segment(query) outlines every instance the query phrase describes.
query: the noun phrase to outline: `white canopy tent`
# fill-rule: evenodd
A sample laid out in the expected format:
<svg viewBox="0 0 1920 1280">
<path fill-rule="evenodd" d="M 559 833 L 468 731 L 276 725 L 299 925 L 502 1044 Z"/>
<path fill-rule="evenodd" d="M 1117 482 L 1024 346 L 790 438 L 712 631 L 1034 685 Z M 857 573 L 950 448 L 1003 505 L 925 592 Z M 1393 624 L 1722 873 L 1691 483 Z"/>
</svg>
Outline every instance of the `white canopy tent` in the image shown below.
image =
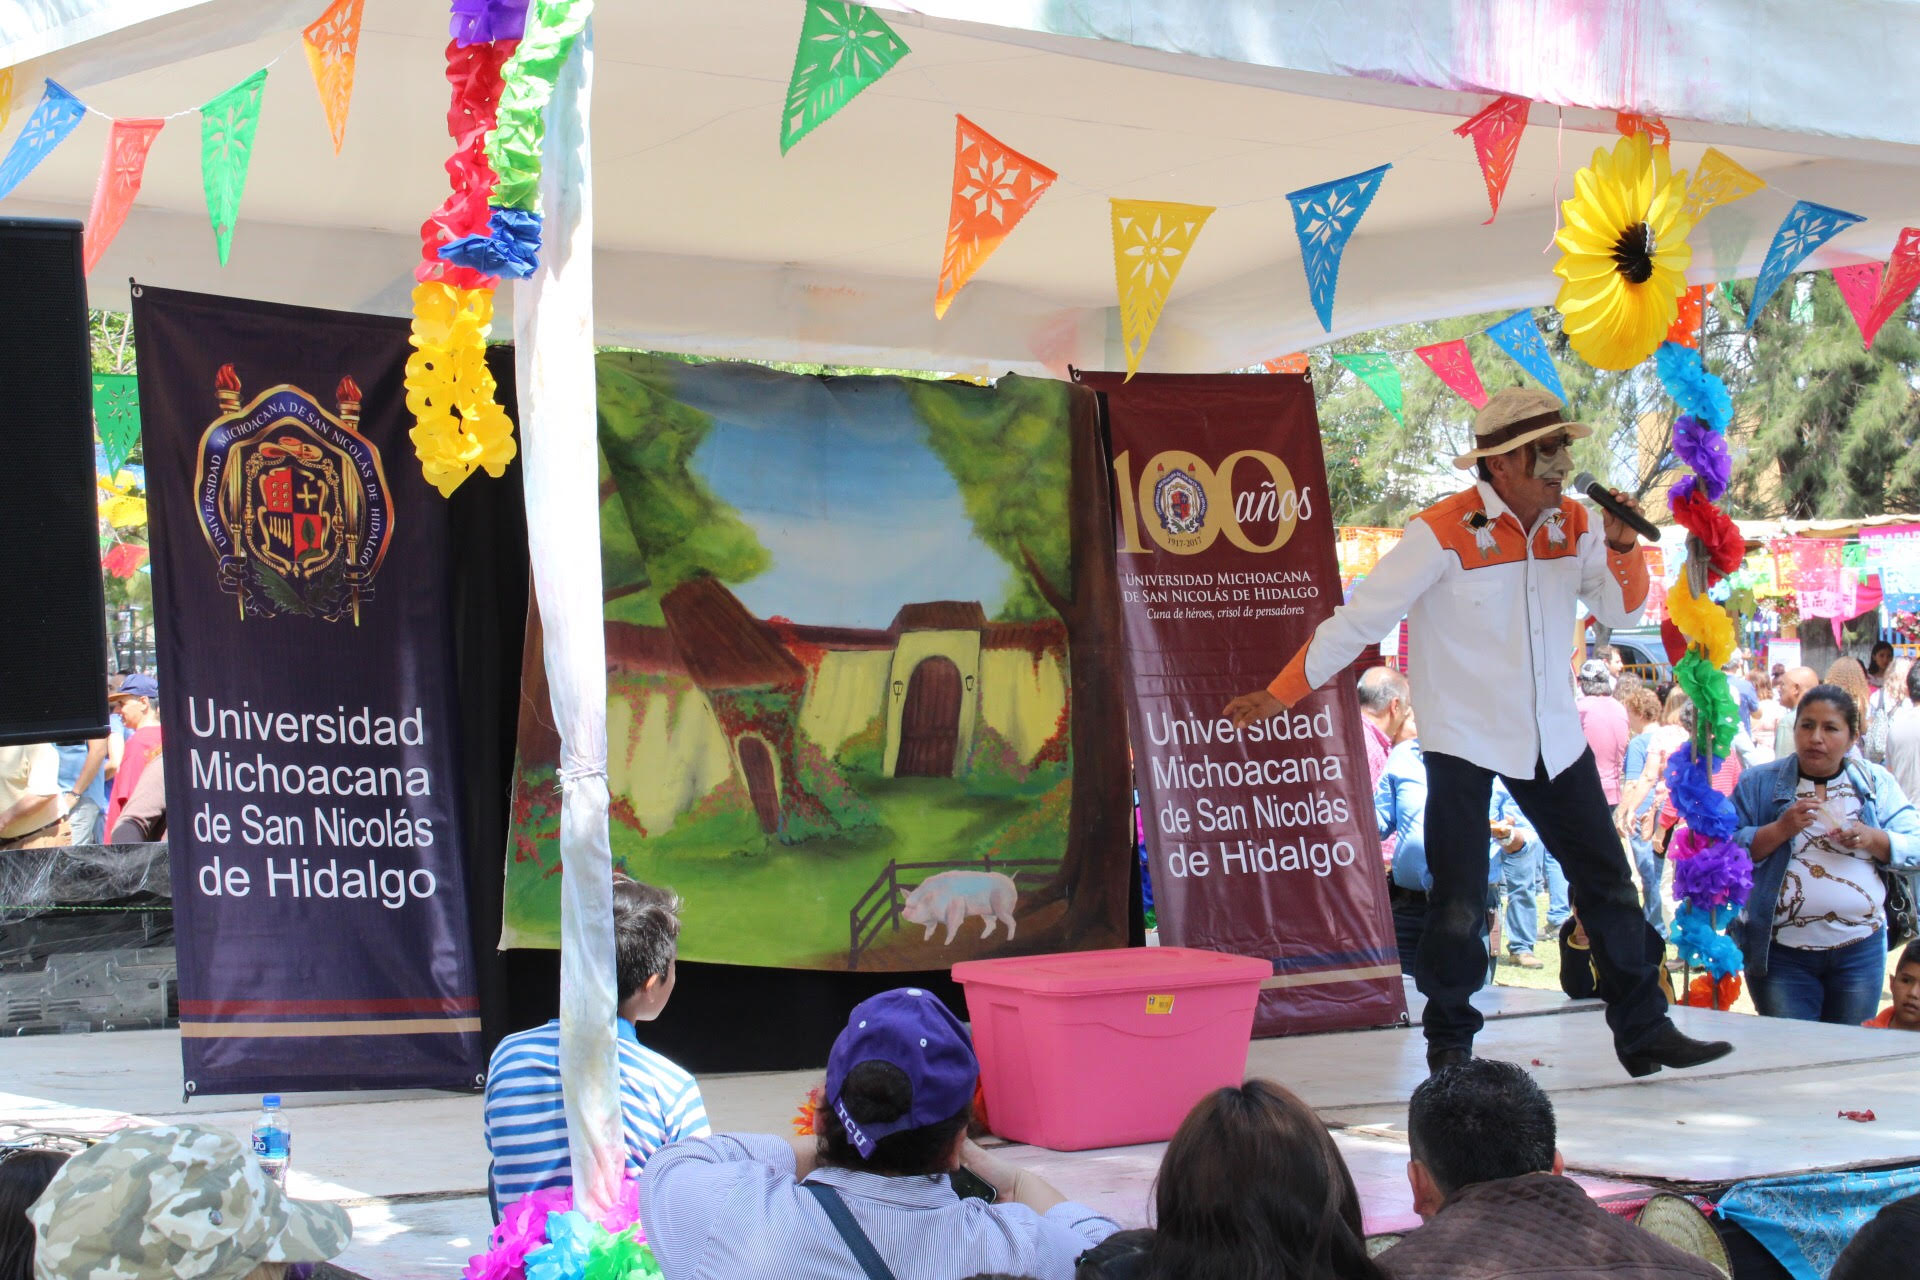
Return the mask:
<svg viewBox="0 0 1920 1280">
<path fill-rule="evenodd" d="M 1660 112 L 1672 129 L 1677 166 L 1714 144 L 1773 185 L 1714 214 L 1694 233 L 1696 282 L 1756 273 L 1777 222 L 1800 196 L 1867 216 L 1809 260 L 1816 267 L 1885 256 L 1905 221 L 1920 221 L 1920 95 L 1898 59 L 1920 43 L 1920 7 L 1897 0 L 1855 0 L 1812 7 L 1785 0 L 1506 0 L 1328 5 L 1267 0 L 928 0 L 877 0 L 913 53 L 784 158 L 777 122 L 799 30 L 800 0 L 662 0 L 602 7 L 597 17 L 596 318 L 600 341 L 703 353 L 986 372 L 1120 365 L 1107 196 L 1219 205 L 1179 280 L 1143 368 L 1203 372 L 1244 366 L 1325 338 L 1308 302 L 1286 191 L 1390 162 L 1395 166 L 1344 254 L 1334 331 L 1552 301 L 1554 206 L 1594 147 L 1612 141 L 1614 107 Z M 159 135 L 133 215 L 93 275 L 96 306 L 124 306 L 123 280 L 404 315 L 420 223 L 445 195 L 445 6 L 433 0 L 368 0 L 345 152 L 335 158 L 297 40 L 322 0 L 9 0 L 0 6 L 0 67 L 15 63 L 15 129 L 49 75 L 107 114 L 187 112 L 275 57 L 230 265 L 218 266 L 200 189 L 197 115 L 184 114 Z M 1062 175 L 940 321 L 931 309 L 947 218 L 955 111 Z M 3 204 L 0 213 L 84 218 L 108 131 L 91 117 Z M 1503 90 L 1537 99 L 1500 215 L 1492 227 L 1472 145 L 1451 128 Z"/>
</svg>

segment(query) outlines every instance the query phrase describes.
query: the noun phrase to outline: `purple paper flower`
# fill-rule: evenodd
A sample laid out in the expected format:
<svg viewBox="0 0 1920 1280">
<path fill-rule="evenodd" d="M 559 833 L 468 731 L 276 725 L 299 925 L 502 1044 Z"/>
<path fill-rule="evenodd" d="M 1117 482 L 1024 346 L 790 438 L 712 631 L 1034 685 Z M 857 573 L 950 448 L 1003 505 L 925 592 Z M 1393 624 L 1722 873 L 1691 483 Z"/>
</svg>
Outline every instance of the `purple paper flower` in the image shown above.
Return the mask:
<svg viewBox="0 0 1920 1280">
<path fill-rule="evenodd" d="M 450 30 L 452 39 L 461 46 L 522 39 L 524 31 L 529 0 L 452 0 Z"/>
<path fill-rule="evenodd" d="M 1673 871 L 1673 890 L 1675 898 L 1701 908 L 1712 908 L 1745 903 L 1750 892 L 1752 883 L 1752 859 L 1745 849 L 1727 839 L 1705 837 L 1690 828 L 1675 836 L 1669 856 Z"/>
<path fill-rule="evenodd" d="M 1717 501 L 1725 492 L 1730 481 L 1731 459 L 1725 437 L 1695 416 L 1685 415 L 1675 421 L 1673 451 L 1678 458 L 1694 471 L 1695 475 L 1685 477 L 1671 487 L 1669 504 L 1682 499 L 1699 487 L 1709 501 Z"/>
</svg>

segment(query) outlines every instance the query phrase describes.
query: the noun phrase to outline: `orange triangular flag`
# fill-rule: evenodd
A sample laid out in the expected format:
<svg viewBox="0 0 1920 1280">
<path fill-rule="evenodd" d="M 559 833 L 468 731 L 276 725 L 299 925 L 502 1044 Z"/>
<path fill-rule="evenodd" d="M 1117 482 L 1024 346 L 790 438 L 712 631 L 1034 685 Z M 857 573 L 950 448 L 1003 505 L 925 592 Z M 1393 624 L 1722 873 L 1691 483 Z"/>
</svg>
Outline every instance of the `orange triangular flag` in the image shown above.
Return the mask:
<svg viewBox="0 0 1920 1280">
<path fill-rule="evenodd" d="M 1309 357 L 1304 351 L 1268 359 L 1263 362 L 1263 366 L 1267 372 L 1278 374 L 1296 374 L 1308 372 L 1309 364 Z"/>
<path fill-rule="evenodd" d="M 1490 203 L 1490 216 L 1483 225 L 1490 224 L 1494 219 L 1510 176 L 1523 130 L 1527 124 L 1531 101 L 1518 95 L 1502 95 L 1454 130 L 1455 135 L 1472 138 Z"/>
<path fill-rule="evenodd" d="M 364 0 L 333 0 L 323 14 L 303 30 L 303 44 L 327 120 L 336 154 L 341 151 L 352 88 Z"/>
<path fill-rule="evenodd" d="M 999 142 L 965 117 L 956 114 L 956 148 L 949 222 L 935 305 L 936 317 L 943 317 L 956 294 L 1058 177 L 1056 172 Z"/>
<path fill-rule="evenodd" d="M 83 260 L 85 273 L 89 274 L 122 225 L 141 185 L 145 164 L 155 137 L 166 122 L 162 118 L 113 119 L 109 140 L 83 236 Z"/>
</svg>

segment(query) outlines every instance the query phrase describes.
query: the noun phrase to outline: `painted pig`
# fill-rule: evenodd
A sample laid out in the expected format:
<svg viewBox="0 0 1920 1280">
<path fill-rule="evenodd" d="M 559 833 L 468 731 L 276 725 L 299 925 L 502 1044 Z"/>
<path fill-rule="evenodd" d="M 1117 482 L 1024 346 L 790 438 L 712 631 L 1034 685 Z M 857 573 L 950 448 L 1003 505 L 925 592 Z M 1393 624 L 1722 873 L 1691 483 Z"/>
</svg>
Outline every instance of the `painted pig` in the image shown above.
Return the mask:
<svg viewBox="0 0 1920 1280">
<path fill-rule="evenodd" d="M 966 916 L 979 916 L 986 920 L 982 938 L 992 936 L 997 922 L 1005 922 L 1007 939 L 1011 940 L 1015 933 L 1014 909 L 1018 892 L 1011 877 L 995 872 L 954 870 L 938 873 L 925 880 L 908 895 L 901 914 L 908 923 L 926 925 L 925 939 L 931 939 L 936 927 L 942 923 L 947 927 L 944 943 L 951 945 Z"/>
</svg>

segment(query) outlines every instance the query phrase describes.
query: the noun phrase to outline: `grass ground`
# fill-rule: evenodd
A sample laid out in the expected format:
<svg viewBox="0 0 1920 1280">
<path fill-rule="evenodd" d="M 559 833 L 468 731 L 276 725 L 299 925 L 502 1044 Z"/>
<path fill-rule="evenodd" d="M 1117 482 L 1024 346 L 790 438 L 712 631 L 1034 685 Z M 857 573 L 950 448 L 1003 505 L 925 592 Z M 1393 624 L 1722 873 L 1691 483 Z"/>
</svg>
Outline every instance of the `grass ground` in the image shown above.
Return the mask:
<svg viewBox="0 0 1920 1280">
<path fill-rule="evenodd" d="M 1557 936 L 1548 930 L 1545 918 L 1545 896 L 1541 895 L 1539 934 L 1541 941 L 1535 954 L 1544 966 L 1538 970 L 1523 969 L 1506 962 L 1504 955 L 1495 975 L 1495 985 L 1556 990 L 1560 989 L 1560 968 L 1558 948 L 1549 941 Z M 1756 1014 L 1751 997 L 1744 987 L 1733 1006 L 1733 1012 Z M 1888 955 L 1887 972 L 1890 976 L 1900 953 L 1896 951 Z M 1677 972 L 1672 975 L 1677 994 L 1683 983 L 1683 974 Z M 1888 998 L 1884 986 L 1880 1007 L 1884 1008 Z M 1672 905 L 1670 899 L 1667 904 L 1667 915 L 1671 919 Z M 1669 946 L 1669 957 L 1674 953 Z"/>
</svg>

